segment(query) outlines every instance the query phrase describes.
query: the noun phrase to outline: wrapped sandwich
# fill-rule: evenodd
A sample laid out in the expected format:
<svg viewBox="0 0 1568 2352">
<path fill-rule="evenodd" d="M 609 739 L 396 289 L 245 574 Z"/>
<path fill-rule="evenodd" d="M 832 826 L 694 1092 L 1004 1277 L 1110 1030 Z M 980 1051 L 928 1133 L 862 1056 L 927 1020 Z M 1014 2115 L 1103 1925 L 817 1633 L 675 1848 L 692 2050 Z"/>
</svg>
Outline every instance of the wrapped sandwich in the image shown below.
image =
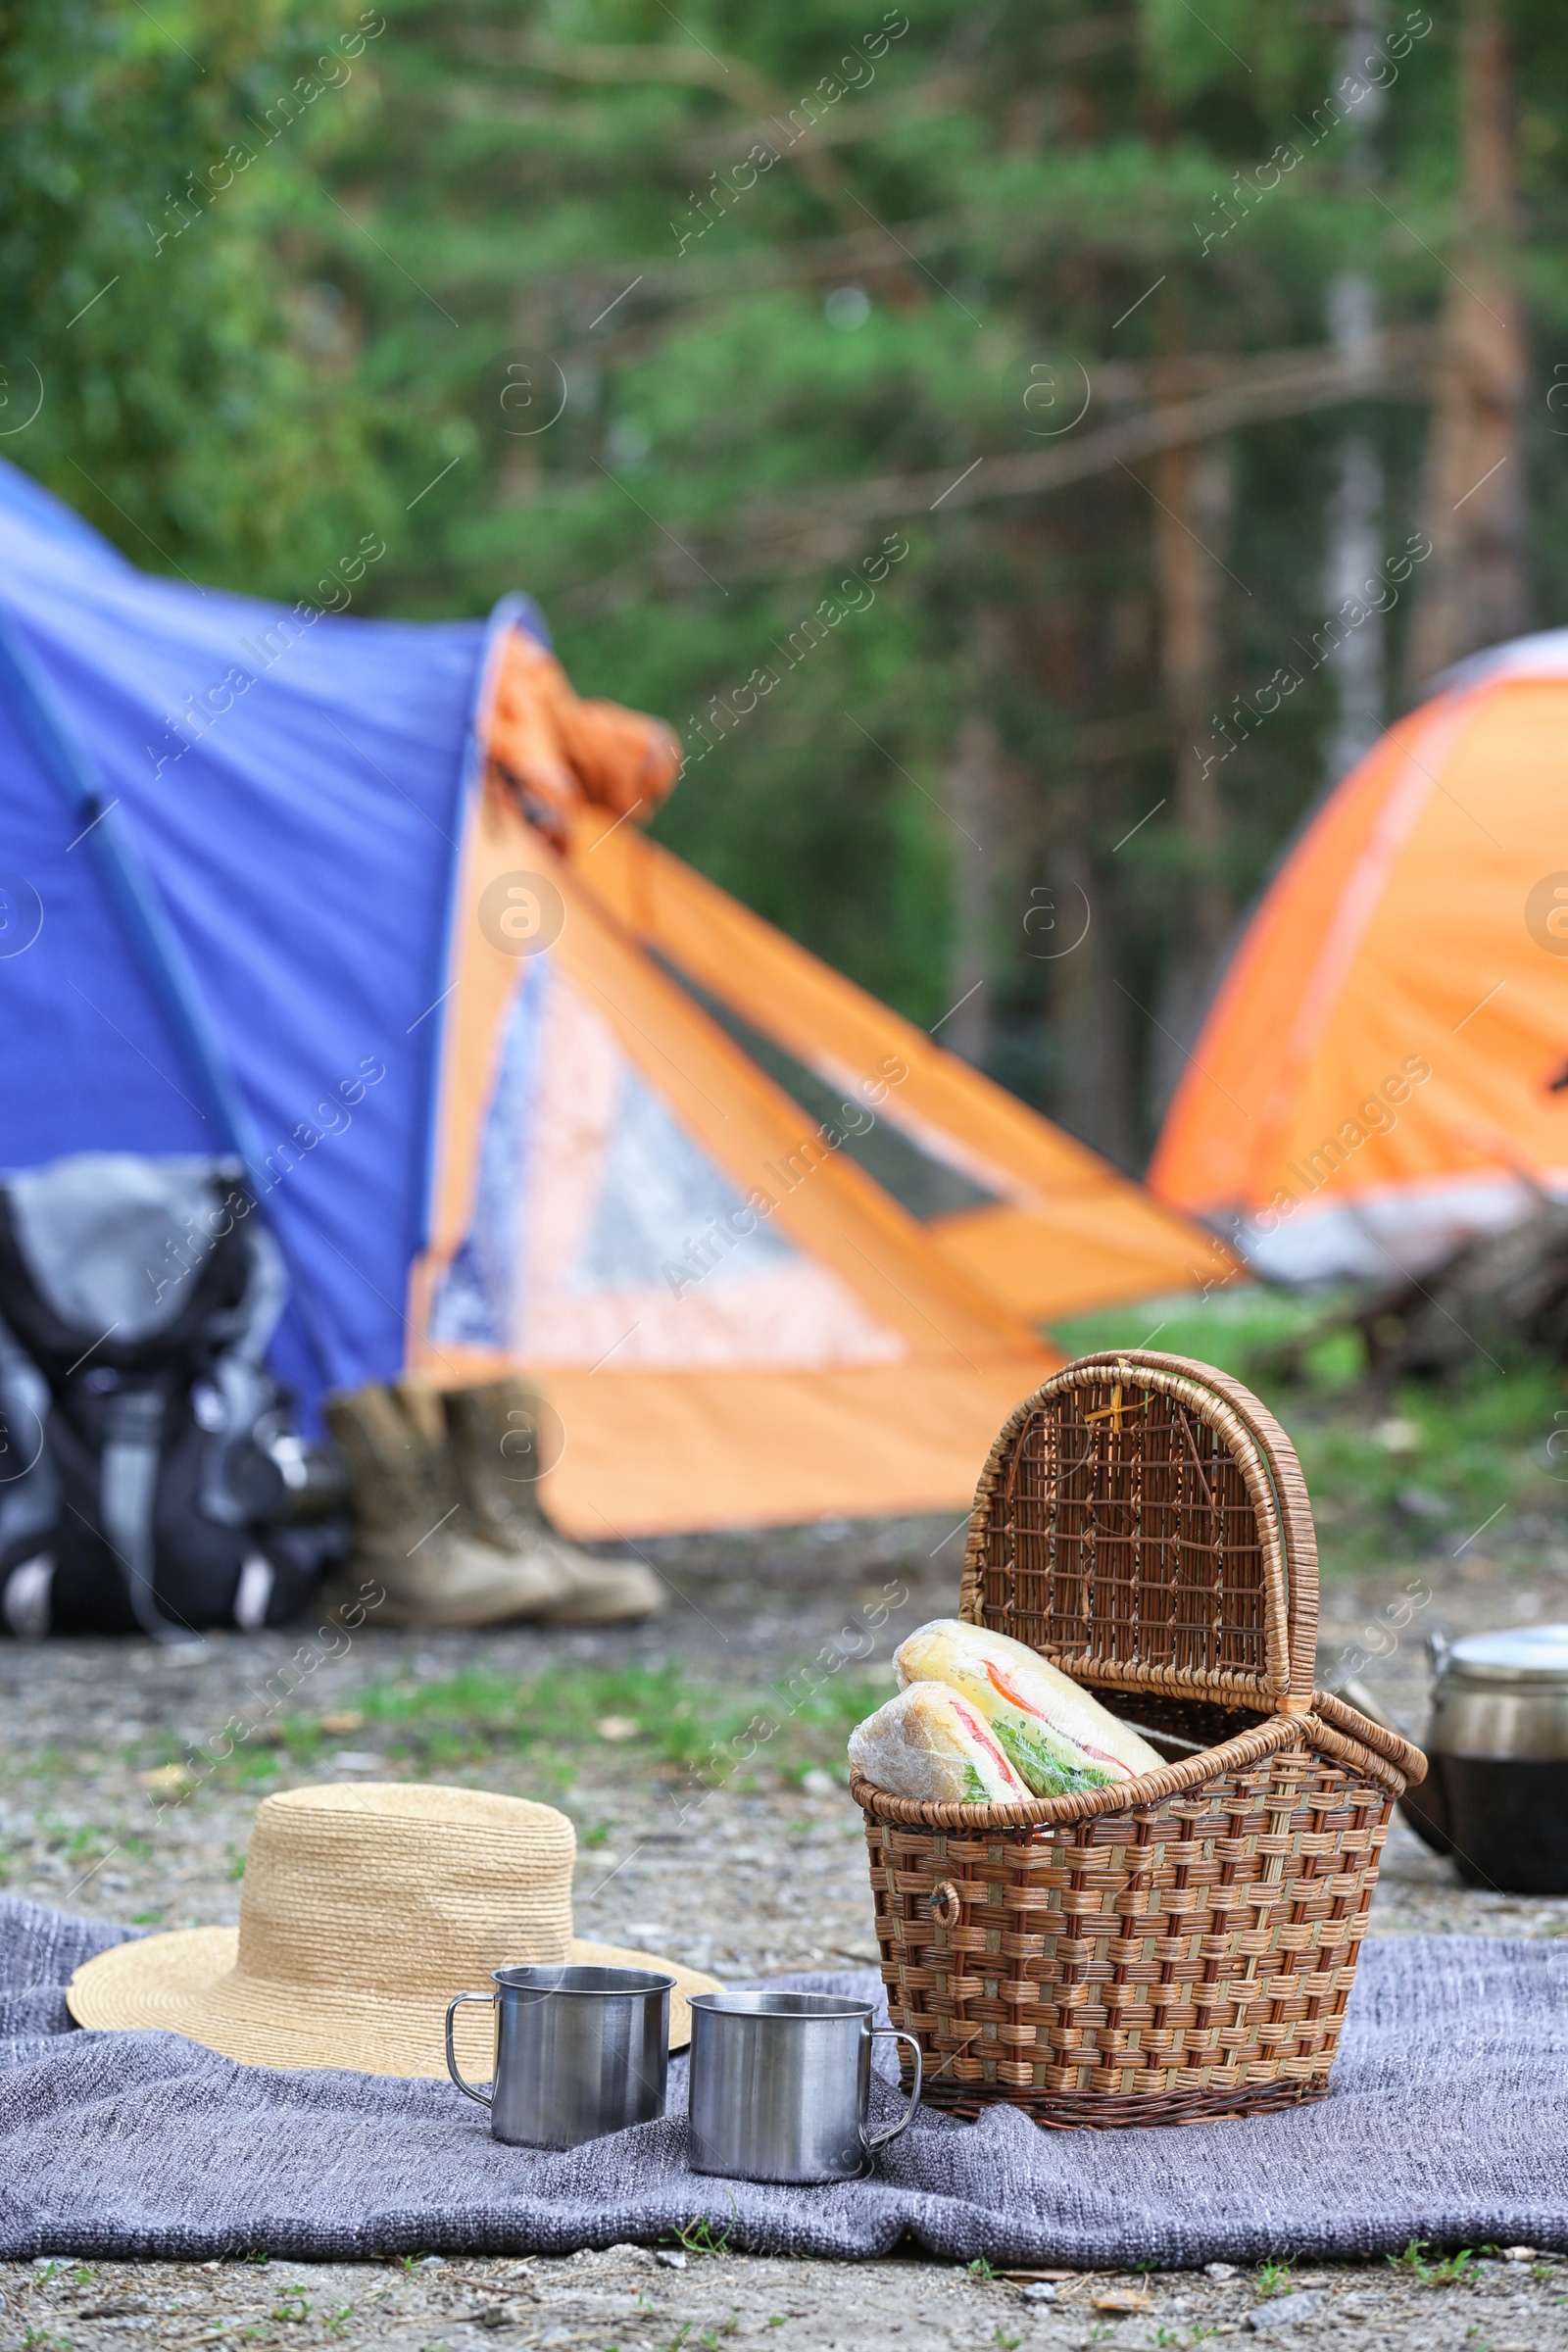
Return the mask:
<svg viewBox="0 0 1568 2352">
<path fill-rule="evenodd" d="M 895 1653 L 895 1669 L 906 1691 L 940 1682 L 983 1719 L 988 1733 L 1029 1790 L 1038 1795 L 1065 1794 L 1108 1785 L 1161 1768 L 1162 1760 L 1151 1746 L 1063 1673 L 1021 1642 L 960 1620 L 936 1620 L 911 1634 Z"/>
<path fill-rule="evenodd" d="M 950 1686 L 936 1681 L 914 1681 L 853 1731 L 849 1742 L 850 1764 L 866 1780 L 891 1794 L 931 1803 L 983 1803 L 1027 1801 L 1031 1792 L 980 1711 Z"/>
</svg>

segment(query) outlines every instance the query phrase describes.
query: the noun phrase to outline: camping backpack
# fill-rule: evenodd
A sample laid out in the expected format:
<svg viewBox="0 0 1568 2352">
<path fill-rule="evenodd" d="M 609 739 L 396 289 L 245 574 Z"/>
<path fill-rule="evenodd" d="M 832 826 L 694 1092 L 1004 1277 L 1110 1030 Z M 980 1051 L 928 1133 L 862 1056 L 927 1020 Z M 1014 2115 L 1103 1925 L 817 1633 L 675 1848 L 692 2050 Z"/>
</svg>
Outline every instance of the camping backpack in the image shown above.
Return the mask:
<svg viewBox="0 0 1568 2352">
<path fill-rule="evenodd" d="M 300 1521 L 296 1498 L 321 1492 L 320 1466 L 290 1429 L 286 1396 L 263 1360 L 287 1294 L 280 1254 L 256 1213 L 238 1162 L 84 1153 L 10 1177 L 0 1189 L 0 1620 L 13 1635 L 143 1633 L 168 1643 L 220 1624 L 252 1629 L 286 1622 L 344 1539 L 340 1520 Z"/>
</svg>

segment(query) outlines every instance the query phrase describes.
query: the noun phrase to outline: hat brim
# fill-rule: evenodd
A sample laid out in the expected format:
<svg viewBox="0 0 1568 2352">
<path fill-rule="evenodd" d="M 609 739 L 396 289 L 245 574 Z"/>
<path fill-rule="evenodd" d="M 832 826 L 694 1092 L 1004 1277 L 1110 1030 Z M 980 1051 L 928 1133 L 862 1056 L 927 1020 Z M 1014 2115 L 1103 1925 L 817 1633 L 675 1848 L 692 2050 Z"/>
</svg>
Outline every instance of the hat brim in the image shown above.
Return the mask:
<svg viewBox="0 0 1568 2352">
<path fill-rule="evenodd" d="M 446 2078 L 444 2023 L 447 2000 L 458 1990 L 489 1991 L 488 1982 L 430 1995 L 398 1995 L 352 1983 L 336 1985 L 273 1983 L 242 1975 L 237 1968 L 238 1928 L 218 1927 L 172 1932 L 116 1945 L 76 1969 L 66 1995 L 71 2014 L 83 2027 L 112 2030 L 161 2030 L 175 2033 L 244 2064 L 292 2070 L 334 2069 L 406 2078 Z M 717 1980 L 656 1955 L 573 1937 L 565 1959 L 570 1962 L 654 1970 L 671 1976 L 669 2047 L 679 2050 L 690 2040 L 689 1995 L 720 1988 Z M 493 2030 L 489 2017 L 468 2004 L 456 2014 L 455 2045 L 463 2072 L 483 2082 L 492 2071 Z"/>
</svg>

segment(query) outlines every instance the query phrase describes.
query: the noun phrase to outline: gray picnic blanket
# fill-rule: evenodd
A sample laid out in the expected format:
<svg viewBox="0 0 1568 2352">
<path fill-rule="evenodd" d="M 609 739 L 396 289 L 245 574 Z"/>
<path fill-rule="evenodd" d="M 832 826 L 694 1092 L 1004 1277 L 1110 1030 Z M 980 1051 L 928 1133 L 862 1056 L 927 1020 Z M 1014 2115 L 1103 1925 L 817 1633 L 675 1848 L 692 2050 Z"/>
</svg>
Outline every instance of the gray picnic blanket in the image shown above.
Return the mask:
<svg viewBox="0 0 1568 2352">
<path fill-rule="evenodd" d="M 482 2112 L 443 2082 L 245 2068 L 169 2033 L 80 2031 L 70 2022 L 63 1991 L 75 1966 L 130 1932 L 0 1896 L 0 2255 L 208 2258 L 261 2250 L 298 2259 L 359 2258 L 373 2252 L 561 2252 L 660 2237 L 705 2215 L 735 2251 L 865 2258 L 907 2240 L 946 2260 L 1180 2267 L 1217 2258 L 1377 2256 L 1421 2237 L 1440 2247 L 1492 2242 L 1568 2250 L 1568 1956 L 1559 1941 L 1436 1936 L 1374 1939 L 1364 1948 L 1330 2098 L 1313 2106 L 1237 2123 L 1102 2132 L 1045 2132 L 1001 2105 L 970 2126 L 926 2109 L 864 2181 L 794 2189 L 702 2178 L 686 2168 L 685 2060 L 674 2062 L 667 2118 L 564 2154 L 540 2154 L 494 2143 Z M 781 1980 L 807 1988 L 880 1993 L 872 1972 L 833 1972 Z M 901 2101 L 888 2081 L 873 2085 L 874 2123 L 892 2122 Z"/>
</svg>

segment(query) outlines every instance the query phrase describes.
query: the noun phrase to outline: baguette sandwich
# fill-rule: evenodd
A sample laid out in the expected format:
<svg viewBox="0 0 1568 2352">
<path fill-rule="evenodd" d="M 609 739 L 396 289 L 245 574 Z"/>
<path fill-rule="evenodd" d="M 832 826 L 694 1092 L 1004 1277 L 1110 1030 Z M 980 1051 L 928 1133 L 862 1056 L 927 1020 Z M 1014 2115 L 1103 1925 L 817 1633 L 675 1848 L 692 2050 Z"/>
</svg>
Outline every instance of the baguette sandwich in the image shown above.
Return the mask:
<svg viewBox="0 0 1568 2352">
<path fill-rule="evenodd" d="M 890 1794 L 929 1803 L 1027 1802 L 1031 1791 L 980 1711 L 951 1686 L 935 1681 L 914 1681 L 852 1732 L 849 1742 L 850 1763 L 862 1777 Z"/>
<path fill-rule="evenodd" d="M 909 1635 L 895 1654 L 894 1667 L 905 1690 L 943 1684 L 983 1720 L 989 1734 L 1029 1790 L 1038 1795 L 1058 1795 L 1102 1787 L 1159 1769 L 1163 1761 L 1149 1744 L 1054 1665 L 1019 1642 L 959 1620 L 936 1620 Z"/>
</svg>

